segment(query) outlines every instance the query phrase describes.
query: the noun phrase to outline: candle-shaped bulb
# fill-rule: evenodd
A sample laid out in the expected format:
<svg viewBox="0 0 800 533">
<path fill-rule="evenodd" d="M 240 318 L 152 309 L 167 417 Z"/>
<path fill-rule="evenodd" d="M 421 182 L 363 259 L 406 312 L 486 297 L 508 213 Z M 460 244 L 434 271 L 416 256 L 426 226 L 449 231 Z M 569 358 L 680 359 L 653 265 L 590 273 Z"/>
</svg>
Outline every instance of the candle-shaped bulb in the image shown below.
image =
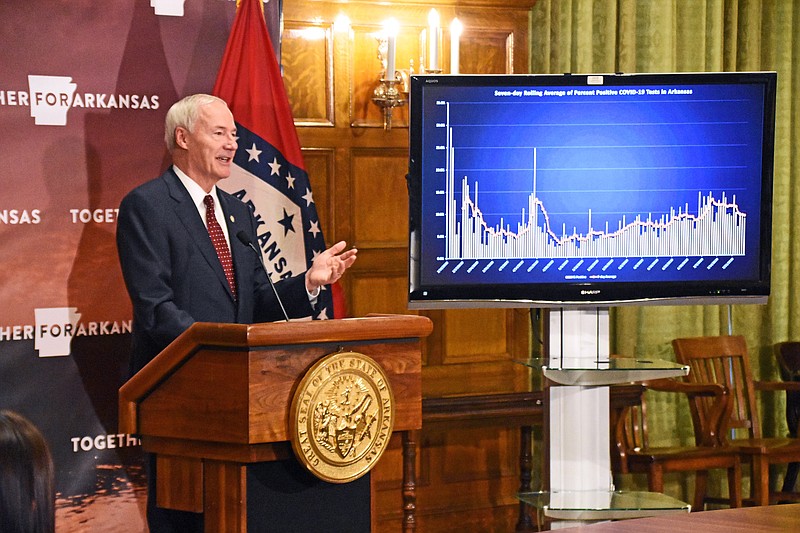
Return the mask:
<svg viewBox="0 0 800 533">
<path fill-rule="evenodd" d="M 393 18 L 387 20 L 384 24 L 385 33 L 387 37 L 387 51 L 386 66 L 385 79 L 394 80 L 396 71 L 396 41 L 399 30 L 399 22 Z"/>
<path fill-rule="evenodd" d="M 339 32 L 346 32 L 350 30 L 351 25 L 351 21 L 347 15 L 340 13 L 335 19 L 333 23 L 333 27 L 334 31 Z"/>
<path fill-rule="evenodd" d="M 451 74 L 459 74 L 460 37 L 464 28 L 458 18 L 454 18 L 451 23 L 450 28 L 451 41 L 450 52 L 450 68 Z"/>
<path fill-rule="evenodd" d="M 438 11 L 435 9 L 430 9 L 428 20 L 429 24 L 429 47 L 428 70 L 433 71 L 438 69 L 438 52 L 440 28 L 440 19 Z"/>
</svg>

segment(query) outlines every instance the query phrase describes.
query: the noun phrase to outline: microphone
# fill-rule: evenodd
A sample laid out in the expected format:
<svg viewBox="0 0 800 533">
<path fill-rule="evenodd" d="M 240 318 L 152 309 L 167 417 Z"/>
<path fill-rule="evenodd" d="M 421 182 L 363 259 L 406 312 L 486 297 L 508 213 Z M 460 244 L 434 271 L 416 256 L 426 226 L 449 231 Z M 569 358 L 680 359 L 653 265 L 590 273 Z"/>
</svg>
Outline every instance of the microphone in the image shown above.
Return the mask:
<svg viewBox="0 0 800 533">
<path fill-rule="evenodd" d="M 290 320 L 282 301 L 271 278 L 270 273 L 268 272 L 264 263 L 262 255 L 260 251 L 248 236 L 244 230 L 240 230 L 236 235 L 240 242 L 251 249 L 256 255 L 263 269 L 274 294 L 278 302 L 286 321 L 289 322 Z"/>
</svg>

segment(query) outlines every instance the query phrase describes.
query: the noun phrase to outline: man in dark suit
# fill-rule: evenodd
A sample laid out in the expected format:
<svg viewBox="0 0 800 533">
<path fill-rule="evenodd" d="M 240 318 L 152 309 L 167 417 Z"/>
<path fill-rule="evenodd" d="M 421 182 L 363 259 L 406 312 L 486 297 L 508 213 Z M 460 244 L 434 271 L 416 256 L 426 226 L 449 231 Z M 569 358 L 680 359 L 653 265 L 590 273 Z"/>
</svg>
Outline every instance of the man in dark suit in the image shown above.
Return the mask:
<svg viewBox="0 0 800 533">
<path fill-rule="evenodd" d="M 134 189 L 122 201 L 118 215 L 117 243 L 123 275 L 133 306 L 131 374 L 138 371 L 194 322 L 252 323 L 281 320 L 284 315 L 255 252 L 236 237 L 243 231 L 250 242 L 256 242 L 256 221 L 248 206 L 215 185 L 230 175 L 237 144 L 234 119 L 225 102 L 213 96 L 200 94 L 187 97 L 174 104 L 166 115 L 165 139 L 174 164 L 161 176 Z M 339 242 L 315 258 L 311 267 L 305 273 L 274 284 L 289 316 L 293 318 L 311 316 L 313 303 L 322 286 L 335 282 L 356 259 L 356 249 L 345 250 L 345 242 Z M 167 512 L 155 506 L 154 475 L 149 475 L 148 521 L 152 531 L 183 531 L 197 528 L 203 521 L 190 513 Z M 171 524 L 177 516 L 180 525 Z M 188 518 L 189 526 L 180 521 Z"/>
</svg>

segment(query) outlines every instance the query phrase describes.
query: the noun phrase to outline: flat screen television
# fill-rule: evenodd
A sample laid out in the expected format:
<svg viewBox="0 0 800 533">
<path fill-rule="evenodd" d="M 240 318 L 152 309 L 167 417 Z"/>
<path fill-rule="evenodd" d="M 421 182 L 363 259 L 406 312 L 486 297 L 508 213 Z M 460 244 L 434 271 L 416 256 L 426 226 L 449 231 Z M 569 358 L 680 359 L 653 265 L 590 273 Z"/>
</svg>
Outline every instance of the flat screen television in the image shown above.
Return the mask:
<svg viewBox="0 0 800 533">
<path fill-rule="evenodd" d="M 703 73 L 568 75 L 417 75 L 410 81 L 409 234 L 409 308 L 488 307 L 600 307 L 628 304 L 684 304 L 765 303 L 770 291 L 773 154 L 777 74 L 773 72 Z"/>
</svg>

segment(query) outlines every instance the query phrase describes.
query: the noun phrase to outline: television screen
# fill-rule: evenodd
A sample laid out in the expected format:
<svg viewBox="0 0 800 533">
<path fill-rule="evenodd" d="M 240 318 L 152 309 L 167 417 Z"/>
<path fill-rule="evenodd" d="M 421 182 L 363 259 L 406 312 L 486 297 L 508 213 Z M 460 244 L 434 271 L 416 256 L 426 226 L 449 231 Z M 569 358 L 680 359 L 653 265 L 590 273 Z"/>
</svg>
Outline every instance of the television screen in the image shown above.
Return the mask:
<svg viewBox="0 0 800 533">
<path fill-rule="evenodd" d="M 770 290 L 771 215 L 776 76 L 774 72 L 706 73 L 583 75 L 413 75 L 410 90 L 410 153 L 408 182 L 410 198 L 409 305 L 410 309 L 458 307 L 556 307 L 646 304 L 765 302 Z"/>
</svg>

